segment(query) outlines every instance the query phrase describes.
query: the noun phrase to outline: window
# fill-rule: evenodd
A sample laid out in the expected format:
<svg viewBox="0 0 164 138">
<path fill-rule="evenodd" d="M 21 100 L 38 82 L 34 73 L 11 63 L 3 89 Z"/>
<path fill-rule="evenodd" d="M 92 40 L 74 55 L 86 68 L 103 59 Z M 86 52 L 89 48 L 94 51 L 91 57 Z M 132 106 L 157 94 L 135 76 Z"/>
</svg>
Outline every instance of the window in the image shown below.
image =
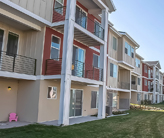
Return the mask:
<svg viewBox="0 0 164 138">
<path fill-rule="evenodd" d="M 103 32 L 101 26 L 99 22 L 95 20 L 94 27 L 95 30 L 94 31 L 96 36 L 100 37 L 101 39 L 103 34 L 102 35 Z"/>
<path fill-rule="evenodd" d="M 145 73 L 147 73 L 147 66 L 145 64 L 144 67 Z"/>
<path fill-rule="evenodd" d="M 110 63 L 110 76 L 114 78 L 117 78 L 117 65 L 116 65 L 112 63 Z"/>
<path fill-rule="evenodd" d="M 135 76 L 132 76 L 132 82 L 130 82 L 134 85 L 137 83 L 135 82 L 136 80 Z"/>
<path fill-rule="evenodd" d="M 145 86 L 147 86 L 147 80 L 145 80 Z"/>
<path fill-rule="evenodd" d="M 137 57 L 136 60 L 136 67 L 140 68 L 140 61 Z"/>
<path fill-rule="evenodd" d="M 48 93 L 47 98 L 50 99 L 57 99 L 57 87 L 48 87 Z"/>
<path fill-rule="evenodd" d="M 130 46 L 126 41 L 125 43 L 125 53 L 132 57 L 133 59 L 134 57 L 134 48 Z"/>
<path fill-rule="evenodd" d="M 84 28 L 87 28 L 87 16 L 86 12 L 85 12 L 80 8 L 77 6 L 76 7 L 76 13 L 75 22 Z"/>
<path fill-rule="evenodd" d="M 7 53 L 6 54 L 10 56 L 15 56 L 17 54 L 18 42 L 19 36 L 16 34 L 9 32 L 8 37 L 7 49 Z"/>
<path fill-rule="evenodd" d="M 63 14 L 63 7 L 62 9 L 64 1 L 64 0 L 55 0 L 55 7 L 54 7 L 56 12 L 61 13 L 59 14 Z"/>
<path fill-rule="evenodd" d="M 52 36 L 51 49 L 51 59 L 55 59 L 58 60 L 60 51 L 60 39 L 54 36 Z"/>
<path fill-rule="evenodd" d="M 99 92 L 95 91 L 92 91 L 91 94 L 91 108 L 98 108 L 98 103 L 99 97 L 98 99 L 99 95 Z"/>
<path fill-rule="evenodd" d="M 137 101 L 140 102 L 140 93 L 138 93 L 137 96 Z"/>
<path fill-rule="evenodd" d="M 113 100 L 112 107 L 117 108 L 117 93 L 113 93 Z"/>
<path fill-rule="evenodd" d="M 114 36 L 113 38 L 113 49 L 116 50 L 117 50 L 117 40 Z"/>
<path fill-rule="evenodd" d="M 0 29 L 0 51 L 2 51 L 3 39 L 4 31 Z"/>
<path fill-rule="evenodd" d="M 131 47 L 131 57 L 134 58 L 134 48 Z"/>
<path fill-rule="evenodd" d="M 147 100 L 147 94 L 145 94 L 145 100 Z"/>
<path fill-rule="evenodd" d="M 100 56 L 99 56 L 95 54 L 93 54 L 93 67 L 100 68 Z"/>
<path fill-rule="evenodd" d="M 138 84 L 139 86 L 141 82 L 139 81 L 142 79 L 138 78 Z"/>
</svg>

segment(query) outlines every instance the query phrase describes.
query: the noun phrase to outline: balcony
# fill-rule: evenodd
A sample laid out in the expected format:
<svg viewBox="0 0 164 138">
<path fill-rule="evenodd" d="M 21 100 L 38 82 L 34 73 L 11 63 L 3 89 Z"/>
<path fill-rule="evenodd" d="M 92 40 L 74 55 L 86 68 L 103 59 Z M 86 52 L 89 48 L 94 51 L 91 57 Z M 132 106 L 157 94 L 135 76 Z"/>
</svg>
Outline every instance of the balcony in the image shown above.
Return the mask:
<svg viewBox="0 0 164 138">
<path fill-rule="evenodd" d="M 118 82 L 118 88 L 123 89 L 131 90 L 130 89 L 130 83 L 124 82 Z"/>
<path fill-rule="evenodd" d="M 36 59 L 20 55 L 16 54 L 8 53 L 9 52 L 0 51 L 0 71 L 4 71 L 17 73 L 21 74 L 32 75 L 36 75 Z"/>
<path fill-rule="evenodd" d="M 101 26 L 101 24 L 96 21 L 95 21 L 87 16 L 85 12 L 81 11 L 77 6 L 76 10 L 75 19 L 74 38 L 75 39 L 85 44 L 85 45 L 92 46 L 98 46 L 104 44 L 104 30 Z M 62 33 L 64 33 L 64 24 L 66 13 L 66 8 L 65 6 L 63 7 L 56 8 L 54 9 L 53 18 L 53 28 L 58 31 Z"/>
<path fill-rule="evenodd" d="M 103 73 L 103 69 L 98 68 L 91 66 L 93 65 L 87 64 L 76 60 L 72 62 L 72 75 L 75 76 L 82 78 L 85 78 L 93 80 L 102 81 Z M 61 75 L 62 61 L 61 57 L 60 59 L 50 59 L 46 60 L 46 69 L 45 74 L 48 75 Z"/>
<path fill-rule="evenodd" d="M 131 89 L 136 90 L 137 90 L 137 85 L 133 84 L 131 84 Z"/>
</svg>

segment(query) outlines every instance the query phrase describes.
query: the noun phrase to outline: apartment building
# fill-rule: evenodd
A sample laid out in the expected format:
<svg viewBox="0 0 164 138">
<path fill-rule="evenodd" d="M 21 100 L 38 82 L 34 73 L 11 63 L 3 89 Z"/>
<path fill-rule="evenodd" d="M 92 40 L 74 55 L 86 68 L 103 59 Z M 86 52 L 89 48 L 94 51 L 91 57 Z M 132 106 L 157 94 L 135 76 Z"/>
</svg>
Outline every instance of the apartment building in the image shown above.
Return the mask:
<svg viewBox="0 0 164 138">
<path fill-rule="evenodd" d="M 143 95 L 143 99 L 147 100 L 151 100 L 153 104 L 154 103 L 159 103 L 163 101 L 162 99 L 163 95 L 163 86 L 162 88 L 163 84 L 163 75 L 161 71 L 160 72 L 161 67 L 159 61 L 144 61 L 143 64 L 143 80 L 142 78 L 143 82 L 142 84 L 143 86 L 143 90 L 144 94 Z"/>
<path fill-rule="evenodd" d="M 132 94 L 134 95 L 138 93 L 137 89 L 141 89 L 140 88 L 137 84 L 138 80 L 138 75 L 139 77 L 141 76 L 141 72 L 140 68 L 138 69 L 134 66 L 136 66 L 135 61 L 137 56 L 136 53 L 136 49 L 139 48 L 139 44 L 138 44 L 125 32 L 118 32 L 115 28 L 111 27 L 110 26 L 109 33 L 108 53 L 107 56 L 108 58 L 107 63 L 108 67 L 107 74 L 107 96 L 109 92 L 113 95 L 113 108 L 121 110 L 122 109 L 129 109 L 131 100 Z M 134 76 L 133 86 L 131 83 L 133 79 Z M 139 59 L 143 59 L 140 56 Z M 107 98 L 110 97 L 108 95 Z"/>
<path fill-rule="evenodd" d="M 1 95 L 0 102 L 0 108 L 1 112 L 0 121 L 7 121 L 9 113 L 14 112 L 18 114 L 20 121 L 37 122 L 41 122 L 54 120 L 58 120 L 58 124 L 68 125 L 70 117 L 88 116 L 89 115 L 98 114 L 98 118 L 105 118 L 106 92 L 106 60 L 108 28 L 108 14 L 114 12 L 115 8 L 111 0 L 59 0 L 51 0 L 47 1 L 43 0 L 37 0 L 33 1 L 29 0 L 0 0 L 0 46 L 1 50 L 0 75 L 0 91 Z"/>
</svg>

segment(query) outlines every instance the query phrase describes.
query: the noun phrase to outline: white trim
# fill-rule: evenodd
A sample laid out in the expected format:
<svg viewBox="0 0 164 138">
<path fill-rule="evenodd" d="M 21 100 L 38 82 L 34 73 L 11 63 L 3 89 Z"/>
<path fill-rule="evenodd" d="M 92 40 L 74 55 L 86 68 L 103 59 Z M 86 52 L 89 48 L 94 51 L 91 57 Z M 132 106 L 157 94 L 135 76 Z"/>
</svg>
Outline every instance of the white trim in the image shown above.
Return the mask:
<svg viewBox="0 0 164 138">
<path fill-rule="evenodd" d="M 93 80 L 85 78 L 75 76 L 71 76 L 71 80 L 74 81 L 85 83 L 93 84 L 98 85 L 103 85 L 103 82 L 101 81 Z"/>
<path fill-rule="evenodd" d="M 58 21 L 60 22 L 55 22 L 51 24 L 51 27 L 60 26 L 65 24 L 65 21 Z M 60 31 L 60 33 L 61 33 L 61 32 Z"/>
<path fill-rule="evenodd" d="M 126 92 L 130 93 L 132 91 L 130 90 L 124 89 L 114 88 L 110 88 L 106 86 L 106 89 L 109 90 L 119 91 Z"/>
<path fill-rule="evenodd" d="M 117 63 L 119 62 L 115 59 L 111 57 L 107 54 L 108 59 L 109 59 Z"/>
<path fill-rule="evenodd" d="M 141 76 L 142 75 L 134 71 L 130 71 L 133 73 L 137 75 L 137 76 Z"/>
<path fill-rule="evenodd" d="M 91 49 L 99 53 L 100 53 L 100 50 L 94 47 L 88 47 Z"/>
<path fill-rule="evenodd" d="M 124 64 L 130 67 L 130 68 L 135 69 L 135 67 L 129 64 L 124 61 L 118 61 L 118 63 Z"/>
<path fill-rule="evenodd" d="M 56 98 L 49 98 L 47 97 L 48 100 L 56 100 L 57 98 L 57 87 L 55 86 L 48 86 L 48 88 L 51 87 L 51 88 L 55 87 L 56 89 Z M 48 93 L 49 93 L 49 92 L 48 91 Z"/>
<path fill-rule="evenodd" d="M 14 78 L 18 79 L 31 80 L 36 80 L 36 76 L 32 75 L 21 74 L 17 73 L 4 71 L 0 71 L 0 77 Z"/>
</svg>

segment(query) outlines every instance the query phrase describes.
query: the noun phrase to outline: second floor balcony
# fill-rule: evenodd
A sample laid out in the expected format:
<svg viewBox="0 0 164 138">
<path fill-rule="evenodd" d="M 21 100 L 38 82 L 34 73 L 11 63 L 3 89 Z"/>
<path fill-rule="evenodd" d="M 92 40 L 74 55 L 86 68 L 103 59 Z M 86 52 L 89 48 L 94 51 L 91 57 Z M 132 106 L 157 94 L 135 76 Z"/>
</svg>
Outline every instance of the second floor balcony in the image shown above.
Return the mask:
<svg viewBox="0 0 164 138">
<path fill-rule="evenodd" d="M 36 75 L 36 59 L 20 55 L 7 52 L 3 51 L 0 51 L 0 71 L 10 72 L 22 74 L 31 75 Z"/>
<path fill-rule="evenodd" d="M 130 83 L 124 82 L 118 82 L 118 88 L 123 89 L 130 90 Z"/>
<path fill-rule="evenodd" d="M 103 69 L 94 67 L 93 66 L 77 60 L 73 60 L 72 63 L 72 75 L 75 76 L 82 78 L 85 78 L 93 80 L 102 81 L 103 77 Z M 46 69 L 45 74 L 48 75 L 61 75 L 62 64 L 62 60 L 61 58 L 59 59 L 50 59 L 46 60 Z"/>
<path fill-rule="evenodd" d="M 137 90 L 137 85 L 135 84 L 131 84 L 131 89 L 136 90 Z"/>
</svg>

